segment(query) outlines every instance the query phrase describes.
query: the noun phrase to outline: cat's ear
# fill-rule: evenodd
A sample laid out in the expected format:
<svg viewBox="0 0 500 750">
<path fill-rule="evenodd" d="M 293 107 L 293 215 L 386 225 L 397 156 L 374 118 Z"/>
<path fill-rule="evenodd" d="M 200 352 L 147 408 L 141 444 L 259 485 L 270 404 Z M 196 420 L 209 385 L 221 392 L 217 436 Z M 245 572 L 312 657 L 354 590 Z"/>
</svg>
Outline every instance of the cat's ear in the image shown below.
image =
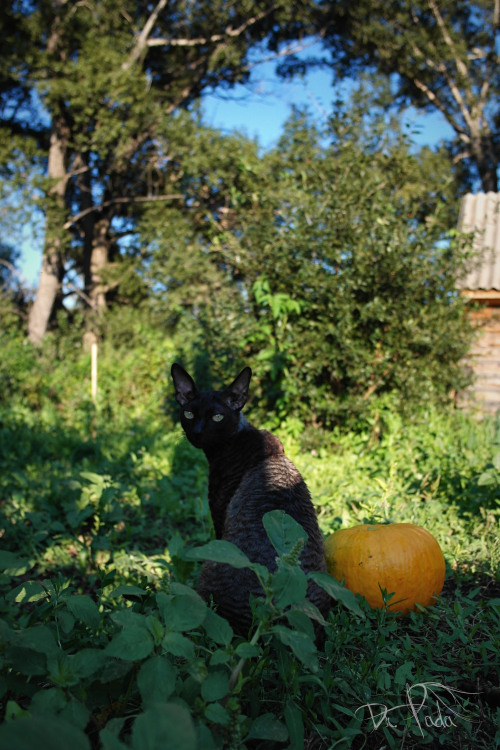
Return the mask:
<svg viewBox="0 0 500 750">
<path fill-rule="evenodd" d="M 171 368 L 171 375 L 174 383 L 176 394 L 175 393 L 176 399 L 180 406 L 184 406 L 191 401 L 197 396 L 198 392 L 194 381 L 188 373 L 179 364 L 174 363 Z"/>
<path fill-rule="evenodd" d="M 244 406 L 248 398 L 249 385 L 252 373 L 251 368 L 246 366 L 233 382 L 232 384 L 223 391 L 223 397 L 228 406 L 232 409 L 238 411 Z"/>
</svg>

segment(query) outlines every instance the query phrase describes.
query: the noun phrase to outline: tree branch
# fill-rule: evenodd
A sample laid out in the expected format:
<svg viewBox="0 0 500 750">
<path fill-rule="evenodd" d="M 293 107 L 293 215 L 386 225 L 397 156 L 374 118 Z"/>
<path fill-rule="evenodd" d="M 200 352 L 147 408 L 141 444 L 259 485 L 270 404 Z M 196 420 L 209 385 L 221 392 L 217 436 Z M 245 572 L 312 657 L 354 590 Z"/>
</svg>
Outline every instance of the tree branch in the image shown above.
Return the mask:
<svg viewBox="0 0 500 750">
<path fill-rule="evenodd" d="M 444 62 L 436 63 L 426 55 L 414 42 L 412 48 L 415 55 L 425 60 L 427 66 L 444 77 L 450 93 L 457 105 L 466 126 L 467 130 L 461 127 L 456 119 L 435 93 L 422 81 L 416 77 L 413 80 L 416 86 L 434 106 L 438 108 L 463 142 L 470 143 L 472 133 L 477 129 L 477 121 L 481 118 L 485 99 L 488 89 L 488 81 L 484 82 L 479 100 L 473 95 L 471 86 L 466 87 L 466 93 L 464 97 L 457 82 L 446 66 Z M 428 0 L 428 5 L 434 16 L 441 33 L 441 37 L 452 56 L 459 76 L 466 82 L 469 77 L 469 72 L 466 64 L 459 54 L 435 0 Z M 420 21 L 416 14 L 411 14 L 414 25 L 420 25 Z"/>
<path fill-rule="evenodd" d="M 75 293 L 85 301 L 88 306 L 92 308 L 94 306 L 92 301 L 89 296 L 79 289 L 71 282 L 67 282 L 66 286 L 71 291 L 65 296 L 69 296 L 70 294 Z"/>
<path fill-rule="evenodd" d="M 457 52 L 455 45 L 451 37 L 435 1 L 436 0 L 428 0 L 428 4 L 434 16 L 441 31 L 442 37 L 445 43 L 449 48 L 454 58 L 455 64 L 459 75 L 466 79 L 468 75 L 468 71 L 466 65 Z"/>
<path fill-rule="evenodd" d="M 247 69 L 250 70 L 264 63 L 270 62 L 286 56 L 295 54 L 304 50 L 311 46 L 314 46 L 318 41 L 324 37 L 324 30 L 321 30 L 318 34 L 307 42 L 293 43 L 285 47 L 280 51 L 259 59 L 247 66 Z"/>
<path fill-rule="evenodd" d="M 168 0 L 159 0 L 158 4 L 151 14 L 144 26 L 130 55 L 128 60 L 122 64 L 122 69 L 127 70 L 134 65 L 141 56 L 148 45 L 148 38 L 151 33 L 160 13 L 164 9 L 167 4 Z"/>
<path fill-rule="evenodd" d="M 127 61 L 123 63 L 122 68 L 125 70 L 129 69 L 132 65 L 140 59 L 147 47 L 156 47 L 161 46 L 176 47 L 191 47 L 217 43 L 232 38 L 236 38 L 242 35 L 251 27 L 273 12 L 276 8 L 275 2 L 268 8 L 255 16 L 248 19 L 237 28 L 231 26 L 227 26 L 223 33 L 210 35 L 206 37 L 184 38 L 170 38 L 166 37 L 158 38 L 159 37 L 149 38 L 152 32 L 155 24 L 161 12 L 167 4 L 168 0 L 159 0 L 157 5 L 146 22 Z"/>
<path fill-rule="evenodd" d="M 427 55 L 414 43 L 412 43 L 412 50 L 415 56 L 425 60 L 425 64 L 437 73 L 443 76 L 468 128 L 470 129 L 472 124 L 471 118 L 471 114 L 464 100 L 458 87 L 452 77 L 449 73 L 444 63 L 437 63 Z M 416 77 L 411 80 L 413 80 L 418 89 L 426 96 L 429 101 L 441 111 L 451 126 L 461 139 L 466 134 L 463 128 L 461 128 L 456 120 L 437 96 L 425 83 Z M 419 19 L 413 20 L 416 24 Z"/>
<path fill-rule="evenodd" d="M 439 110 L 453 129 L 457 134 L 461 140 L 468 143 L 470 141 L 470 137 L 464 128 L 462 128 L 449 110 L 442 102 L 431 88 L 421 80 L 416 77 L 412 79 L 415 86 L 425 95 L 429 102 Z"/>
<path fill-rule="evenodd" d="M 249 19 L 235 29 L 231 26 L 226 27 L 224 32 L 206 37 L 173 39 L 171 38 L 155 38 L 147 40 L 147 46 L 153 47 L 156 46 L 187 47 L 200 46 L 217 43 L 232 38 L 236 38 L 242 35 L 248 28 L 257 23 L 270 14 L 277 8 L 274 3 L 271 7 L 263 11 L 259 14 Z"/>
<path fill-rule="evenodd" d="M 115 205 L 124 204 L 154 202 L 172 200 L 182 200 L 185 196 L 179 193 L 177 194 L 168 194 L 157 196 L 121 197 L 106 201 L 99 205 L 90 207 L 82 211 L 68 221 L 62 226 L 65 230 L 70 228 L 83 218 L 91 213 L 101 211 L 105 208 Z"/>
<path fill-rule="evenodd" d="M 0 264 L 4 266 L 9 270 L 12 276 L 17 276 L 23 287 L 28 288 L 29 286 L 26 280 L 23 276 L 21 272 L 17 269 L 15 267 L 12 263 L 4 259 L 0 258 Z M 8 284 L 6 284 L 1 288 L 6 288 Z"/>
</svg>

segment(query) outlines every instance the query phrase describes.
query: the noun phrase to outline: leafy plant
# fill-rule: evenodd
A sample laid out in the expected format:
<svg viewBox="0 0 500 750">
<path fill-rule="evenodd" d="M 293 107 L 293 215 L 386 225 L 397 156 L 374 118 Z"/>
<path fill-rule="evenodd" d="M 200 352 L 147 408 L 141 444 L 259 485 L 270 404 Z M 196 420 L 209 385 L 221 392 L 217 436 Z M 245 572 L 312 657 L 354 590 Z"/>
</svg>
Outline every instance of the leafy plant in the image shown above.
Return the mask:
<svg viewBox="0 0 500 750">
<path fill-rule="evenodd" d="M 442 746 L 450 749 L 460 745 L 488 750 L 499 742 L 496 727 L 500 609 L 498 524 L 499 513 L 495 463 L 500 444 L 499 422 L 456 412 L 437 412 L 427 406 L 409 421 L 386 405 L 364 431 L 303 432 L 293 421 L 280 432 L 285 448 L 309 483 L 324 533 L 375 519 L 416 523 L 429 529 L 438 540 L 447 561 L 446 585 L 435 606 L 401 619 L 389 612 L 372 610 L 330 577 L 314 576 L 332 594 L 332 608 L 324 626 L 304 597 L 304 575 L 296 564 L 303 540 L 302 530 L 281 513 L 266 517 L 266 528 L 279 560 L 274 575 L 257 567 L 266 596 L 254 601 L 254 625 L 247 638 L 236 638 L 227 623 L 195 593 L 200 560 L 216 558 L 237 565 L 253 565 L 236 549 L 212 540 L 206 489 L 206 464 L 165 415 L 154 373 L 159 371 L 160 353 L 150 356 L 153 372 L 147 373 L 140 349 L 123 364 L 118 353 L 103 349 L 101 398 L 90 422 L 71 414 L 87 378 L 86 359 L 63 358 L 53 374 L 47 364 L 42 392 L 30 370 L 14 390 L 9 406 L 0 409 L 0 619 L 0 744 L 14 750 L 35 745 L 48 750 L 69 747 L 103 750 L 165 746 L 216 748 L 346 747 L 357 748 Z M 24 388 L 35 389 L 38 407 L 30 409 L 23 402 Z M 127 396 L 128 378 L 135 379 L 133 409 Z M 173 341 L 161 350 L 174 351 Z M 112 383 L 116 371 L 123 382 Z M 446 724 L 438 726 L 439 710 Z"/>
</svg>

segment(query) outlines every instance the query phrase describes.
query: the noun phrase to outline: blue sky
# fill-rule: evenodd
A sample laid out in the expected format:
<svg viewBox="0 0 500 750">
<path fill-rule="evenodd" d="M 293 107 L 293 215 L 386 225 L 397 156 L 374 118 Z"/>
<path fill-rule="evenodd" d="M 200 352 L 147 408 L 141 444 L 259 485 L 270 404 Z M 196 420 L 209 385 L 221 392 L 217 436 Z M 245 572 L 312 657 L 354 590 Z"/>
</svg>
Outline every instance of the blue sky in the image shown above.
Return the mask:
<svg viewBox="0 0 500 750">
<path fill-rule="evenodd" d="M 332 102 L 342 92 L 347 93 L 352 86 L 352 82 L 333 86 L 333 75 L 331 71 L 324 69 L 309 72 L 305 78 L 288 81 L 280 81 L 273 75 L 274 63 L 266 63 L 256 67 L 253 73 L 254 83 L 250 86 L 237 86 L 226 94 L 217 93 L 203 98 L 203 110 L 207 125 L 230 131 L 234 129 L 241 131 L 252 137 L 257 137 L 263 148 L 271 148 L 281 135 L 283 125 L 289 116 L 293 105 L 307 106 L 313 116 L 320 119 L 328 115 L 332 108 Z M 439 111 L 434 114 L 422 114 L 409 107 L 404 116 L 404 122 L 411 126 L 412 138 L 416 145 L 428 145 L 433 146 L 445 138 L 452 137 L 453 132 Z"/>
<path fill-rule="evenodd" d="M 228 92 L 205 96 L 202 103 L 204 118 L 207 125 L 227 131 L 238 130 L 257 140 L 264 149 L 272 147 L 280 137 L 283 126 L 290 114 L 292 105 L 307 106 L 314 117 L 321 119 L 329 114 L 333 100 L 338 96 L 339 90 L 332 85 L 332 73 L 327 70 L 310 72 L 305 78 L 279 82 L 273 74 L 275 63 L 265 63 L 254 68 L 252 75 L 253 85 L 239 86 Z M 412 138 L 417 145 L 435 145 L 442 139 L 451 135 L 451 130 L 441 115 L 421 115 L 410 109 L 404 116 L 405 124 L 411 126 Z M 43 236 L 39 230 L 35 237 L 31 228 L 26 226 L 21 249 L 22 255 L 19 269 L 29 286 L 37 286 L 40 268 Z"/>
</svg>

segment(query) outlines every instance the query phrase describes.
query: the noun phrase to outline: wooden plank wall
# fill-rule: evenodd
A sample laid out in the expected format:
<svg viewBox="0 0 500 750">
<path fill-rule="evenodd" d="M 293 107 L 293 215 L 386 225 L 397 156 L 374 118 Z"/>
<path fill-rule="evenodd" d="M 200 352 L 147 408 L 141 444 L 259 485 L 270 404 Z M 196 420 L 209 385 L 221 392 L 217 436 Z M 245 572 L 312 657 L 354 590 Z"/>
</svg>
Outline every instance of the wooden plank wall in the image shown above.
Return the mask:
<svg viewBox="0 0 500 750">
<path fill-rule="evenodd" d="M 472 404 L 487 411 L 495 412 L 500 409 L 500 306 L 486 306 L 478 310 L 471 312 L 471 317 L 478 329 L 477 336 L 465 365 L 472 367 L 475 373 L 476 380 L 470 391 L 461 395 L 460 402 L 464 404 Z"/>
</svg>

